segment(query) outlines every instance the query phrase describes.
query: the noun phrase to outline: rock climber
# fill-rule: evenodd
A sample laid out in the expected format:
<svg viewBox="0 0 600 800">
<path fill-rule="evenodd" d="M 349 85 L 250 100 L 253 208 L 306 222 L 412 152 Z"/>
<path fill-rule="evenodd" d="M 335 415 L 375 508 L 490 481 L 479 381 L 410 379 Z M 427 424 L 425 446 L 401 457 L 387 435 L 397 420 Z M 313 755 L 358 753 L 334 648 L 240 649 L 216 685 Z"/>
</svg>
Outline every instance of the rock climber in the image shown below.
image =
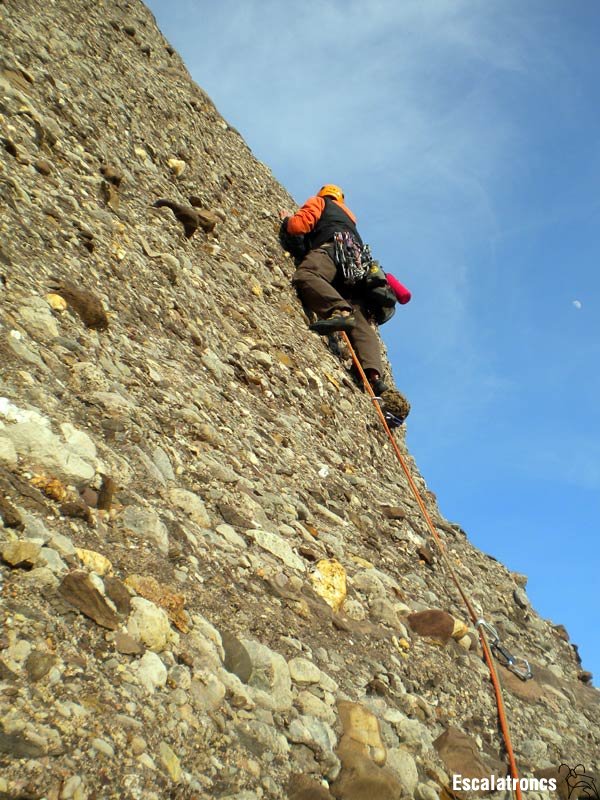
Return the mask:
<svg viewBox="0 0 600 800">
<path fill-rule="evenodd" d="M 368 305 L 365 289 L 365 248 L 357 229 L 355 214 L 344 204 L 344 192 L 336 185 L 326 184 L 293 215 L 281 211 L 282 229 L 290 236 L 304 237 L 305 253 L 292 278 L 292 282 L 303 304 L 319 318 L 309 326 L 311 330 L 323 335 L 338 331 L 346 331 L 375 394 L 379 398 L 383 411 L 402 422 L 410 411 L 410 403 L 397 389 L 391 388 L 382 379 L 383 368 L 379 342 Z M 395 279 L 395 286 L 377 264 L 367 259 L 367 263 L 376 266 L 385 284 L 401 303 L 409 301 L 410 293 Z M 392 295 L 392 305 L 396 302 Z"/>
</svg>

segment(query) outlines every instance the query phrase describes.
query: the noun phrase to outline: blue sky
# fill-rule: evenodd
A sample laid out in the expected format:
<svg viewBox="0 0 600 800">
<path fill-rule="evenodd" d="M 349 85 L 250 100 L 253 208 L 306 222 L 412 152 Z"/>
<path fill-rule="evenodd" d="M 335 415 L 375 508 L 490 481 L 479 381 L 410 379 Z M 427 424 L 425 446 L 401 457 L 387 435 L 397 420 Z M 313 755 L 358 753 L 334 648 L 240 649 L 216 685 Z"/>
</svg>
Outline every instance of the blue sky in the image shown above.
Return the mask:
<svg viewBox="0 0 600 800">
<path fill-rule="evenodd" d="M 182 55 L 194 79 L 206 90 L 220 111 L 300 204 L 326 182 L 341 184 L 359 221 L 359 230 L 383 265 L 413 291 L 413 299 L 382 329 L 398 385 L 413 402 L 406 440 L 446 517 L 461 524 L 478 547 L 529 577 L 528 592 L 539 614 L 565 626 L 600 684 L 598 600 L 600 493 L 600 240 L 600 115 L 598 99 L 600 8 L 596 0 L 374 0 L 307 0 L 299 5 L 265 0 L 232 1 L 152 0 L 148 4 L 164 34 Z"/>
</svg>

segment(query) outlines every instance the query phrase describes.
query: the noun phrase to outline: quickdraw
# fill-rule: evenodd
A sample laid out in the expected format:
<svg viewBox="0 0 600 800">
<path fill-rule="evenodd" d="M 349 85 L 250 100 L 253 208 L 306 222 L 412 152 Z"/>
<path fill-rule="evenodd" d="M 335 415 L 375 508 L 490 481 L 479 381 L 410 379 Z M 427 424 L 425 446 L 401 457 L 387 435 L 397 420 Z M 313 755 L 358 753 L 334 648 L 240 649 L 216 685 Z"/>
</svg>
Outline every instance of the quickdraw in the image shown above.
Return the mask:
<svg viewBox="0 0 600 800">
<path fill-rule="evenodd" d="M 348 285 L 352 286 L 361 281 L 367 273 L 372 260 L 370 249 L 368 245 L 361 246 L 353 236 L 347 231 L 335 233 L 333 239 L 334 248 L 333 259 L 335 263 L 341 271 L 345 281 Z"/>
<path fill-rule="evenodd" d="M 475 623 L 475 627 L 482 627 L 486 631 L 490 638 L 490 647 L 496 658 L 500 664 L 511 671 L 523 681 L 531 679 L 533 675 L 529 662 L 523 657 L 512 655 L 505 646 L 501 644 L 499 635 L 493 626 L 480 617 Z"/>
</svg>

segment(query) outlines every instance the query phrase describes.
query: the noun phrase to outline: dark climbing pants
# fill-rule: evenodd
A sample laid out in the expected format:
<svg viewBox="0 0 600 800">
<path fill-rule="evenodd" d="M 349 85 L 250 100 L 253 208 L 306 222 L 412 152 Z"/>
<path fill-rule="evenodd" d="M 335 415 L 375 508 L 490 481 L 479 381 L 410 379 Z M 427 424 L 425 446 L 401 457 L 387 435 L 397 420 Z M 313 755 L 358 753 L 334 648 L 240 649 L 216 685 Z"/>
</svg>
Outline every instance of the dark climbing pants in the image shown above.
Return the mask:
<svg viewBox="0 0 600 800">
<path fill-rule="evenodd" d="M 368 320 L 360 303 L 352 297 L 350 291 L 339 280 L 335 263 L 325 250 L 317 249 L 311 251 L 298 267 L 292 278 L 292 282 L 303 304 L 321 318 L 327 317 L 334 309 L 351 310 L 356 318 L 356 325 L 348 334 L 363 369 L 375 369 L 381 376 L 383 372 L 379 342 L 375 330 Z"/>
</svg>

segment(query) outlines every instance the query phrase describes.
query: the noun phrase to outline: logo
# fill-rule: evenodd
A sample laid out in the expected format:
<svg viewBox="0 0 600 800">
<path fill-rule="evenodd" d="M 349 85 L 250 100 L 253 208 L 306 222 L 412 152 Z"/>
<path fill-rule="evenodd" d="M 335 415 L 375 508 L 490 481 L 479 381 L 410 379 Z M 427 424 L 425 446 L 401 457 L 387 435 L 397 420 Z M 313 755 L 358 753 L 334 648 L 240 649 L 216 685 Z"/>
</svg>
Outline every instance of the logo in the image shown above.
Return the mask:
<svg viewBox="0 0 600 800">
<path fill-rule="evenodd" d="M 567 787 L 569 800 L 600 800 L 600 796 L 593 776 L 586 773 L 583 765 L 579 764 L 572 768 L 563 763 L 559 768 L 559 776 L 565 782 Z"/>
</svg>

